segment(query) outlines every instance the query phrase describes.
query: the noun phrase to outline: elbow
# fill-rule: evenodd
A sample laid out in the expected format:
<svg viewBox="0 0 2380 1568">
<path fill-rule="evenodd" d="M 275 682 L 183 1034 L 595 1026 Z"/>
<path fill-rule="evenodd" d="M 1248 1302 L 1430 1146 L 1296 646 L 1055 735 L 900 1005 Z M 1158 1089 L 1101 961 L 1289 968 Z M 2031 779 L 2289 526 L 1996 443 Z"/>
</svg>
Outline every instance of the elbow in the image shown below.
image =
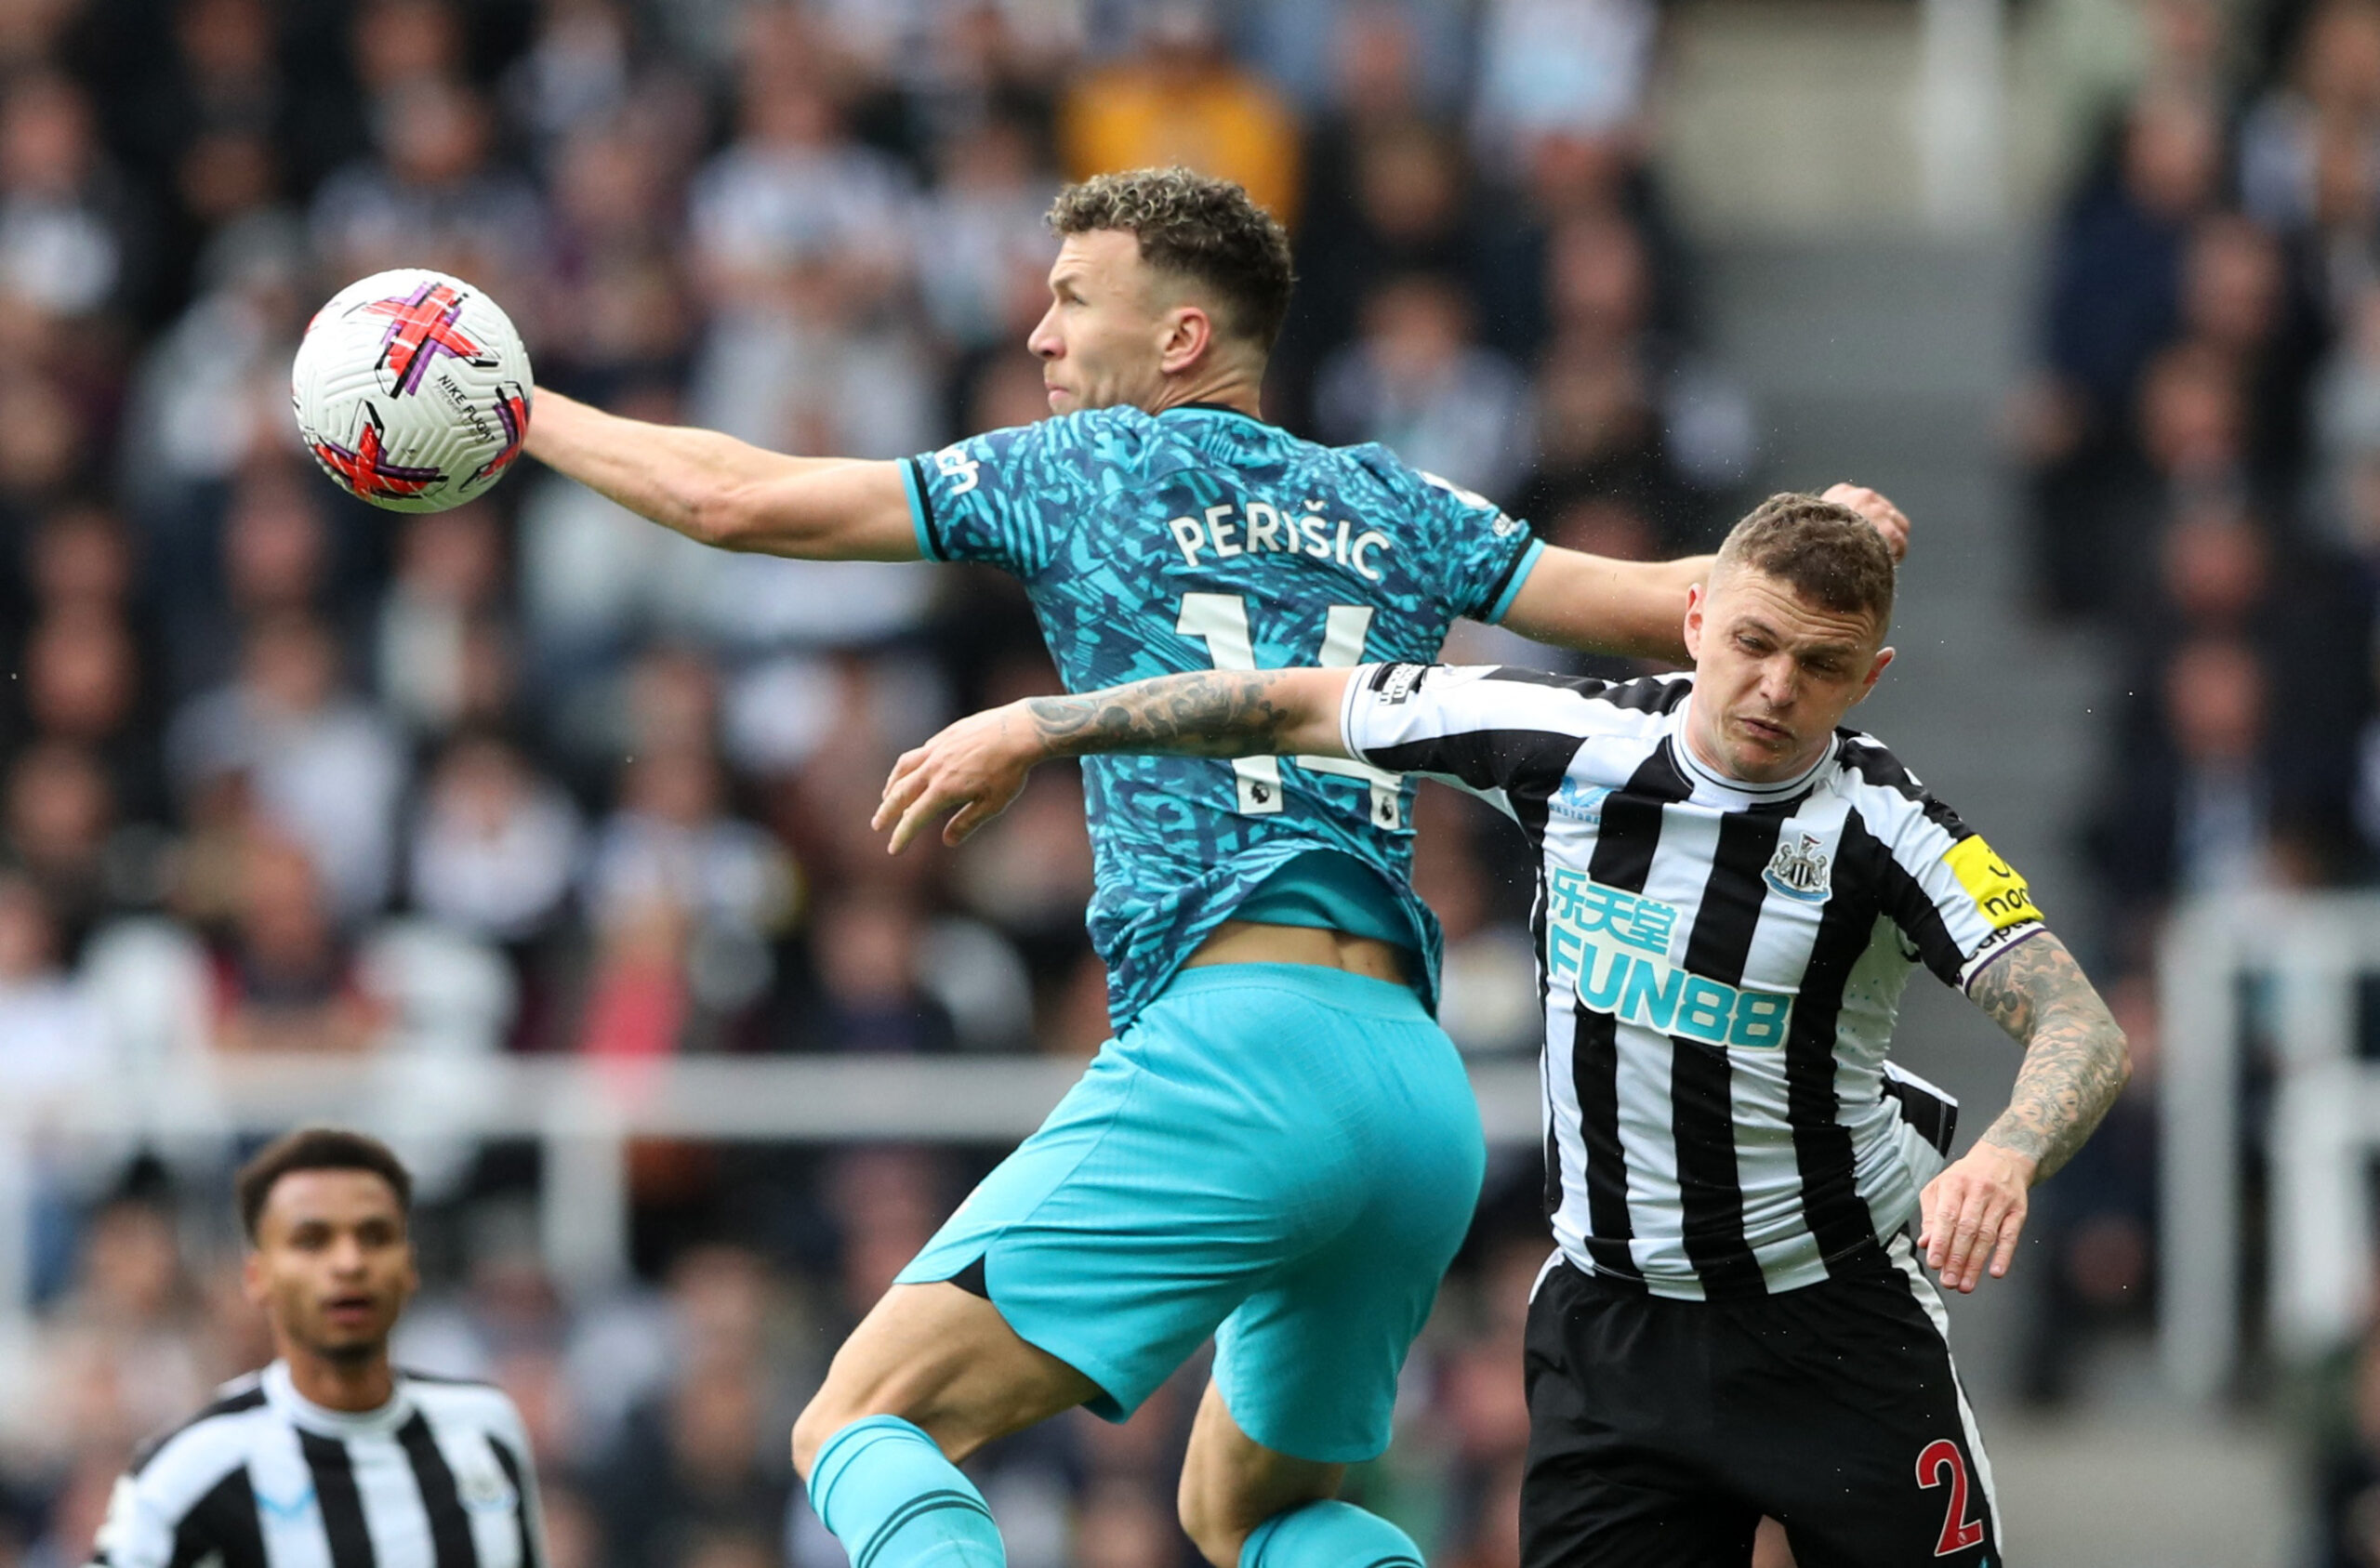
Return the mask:
<svg viewBox="0 0 2380 1568">
<path fill-rule="evenodd" d="M 710 547 L 732 551 L 745 548 L 754 510 L 747 486 L 733 482 L 707 485 L 688 502 L 682 532 L 698 542 Z"/>
</svg>

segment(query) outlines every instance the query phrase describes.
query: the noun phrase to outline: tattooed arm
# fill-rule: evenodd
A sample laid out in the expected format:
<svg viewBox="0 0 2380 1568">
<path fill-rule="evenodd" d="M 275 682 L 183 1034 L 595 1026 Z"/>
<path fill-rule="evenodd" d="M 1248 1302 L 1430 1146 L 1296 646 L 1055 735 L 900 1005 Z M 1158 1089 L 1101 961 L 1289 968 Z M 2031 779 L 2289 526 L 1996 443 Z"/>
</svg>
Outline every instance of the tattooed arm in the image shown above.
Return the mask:
<svg viewBox="0 0 2380 1568">
<path fill-rule="evenodd" d="M 1350 669 L 1294 669 L 1269 671 L 1214 671 L 1159 678 L 1089 693 L 1027 699 L 959 720 L 897 759 L 872 824 L 891 833 L 889 850 L 897 853 L 937 816 L 957 810 L 942 834 L 945 843 L 957 844 L 1012 803 L 1034 766 L 1048 759 L 1116 752 L 1214 757 L 1290 754 L 1345 757 L 1338 718 Z"/>
<path fill-rule="evenodd" d="M 2027 1049 L 2008 1106 L 1966 1156 L 1944 1169 L 1923 1193 L 1921 1244 L 1947 1286 L 1971 1292 L 1985 1273 L 2001 1278 L 2008 1269 L 2027 1214 L 2030 1187 L 2063 1166 L 2090 1135 L 2117 1098 L 2130 1072 L 2126 1042 L 2110 1013 L 2060 939 L 2044 930 L 2025 940 L 1976 976 L 1970 998 Z"/>
</svg>

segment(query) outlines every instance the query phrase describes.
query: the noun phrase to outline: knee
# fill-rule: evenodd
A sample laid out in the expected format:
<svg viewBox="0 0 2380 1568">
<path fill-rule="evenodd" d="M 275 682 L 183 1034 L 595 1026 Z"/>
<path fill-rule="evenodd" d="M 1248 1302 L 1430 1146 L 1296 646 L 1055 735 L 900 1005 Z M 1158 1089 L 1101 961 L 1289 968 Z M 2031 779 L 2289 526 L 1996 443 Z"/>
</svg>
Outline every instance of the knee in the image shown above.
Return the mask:
<svg viewBox="0 0 2380 1568">
<path fill-rule="evenodd" d="M 1291 1502 L 1262 1520 L 1234 1519 L 1217 1513 L 1205 1520 L 1206 1535 L 1190 1525 L 1189 1500 L 1185 1496 L 1183 1522 L 1205 1559 L 1216 1568 L 1237 1568 L 1244 1556 L 1251 1560 L 1250 1568 L 1309 1568 L 1320 1564 L 1369 1563 L 1375 1568 L 1422 1568 L 1418 1548 L 1401 1529 L 1382 1517 L 1325 1496 Z"/>
<path fill-rule="evenodd" d="M 1258 1530 L 1292 1512 L 1328 1500 L 1332 1487 L 1319 1482 L 1309 1488 L 1302 1486 L 1257 1496 L 1194 1466 L 1185 1466 L 1178 1496 L 1178 1514 L 1181 1525 L 1204 1560 L 1215 1568 L 1236 1568 L 1249 1540 Z"/>
<path fill-rule="evenodd" d="M 830 1388 L 821 1389 L 803 1408 L 793 1426 L 791 1436 L 792 1463 L 797 1473 L 807 1483 L 818 1455 L 834 1434 L 861 1415 L 846 1410 L 840 1402 L 830 1399 Z"/>
<path fill-rule="evenodd" d="M 1182 1527 L 1202 1557 L 1215 1568 L 1236 1568 L 1242 1548 L 1256 1522 L 1239 1518 L 1215 1488 L 1200 1484 L 1191 1470 L 1185 1468 L 1178 1498 L 1178 1513 Z"/>
</svg>

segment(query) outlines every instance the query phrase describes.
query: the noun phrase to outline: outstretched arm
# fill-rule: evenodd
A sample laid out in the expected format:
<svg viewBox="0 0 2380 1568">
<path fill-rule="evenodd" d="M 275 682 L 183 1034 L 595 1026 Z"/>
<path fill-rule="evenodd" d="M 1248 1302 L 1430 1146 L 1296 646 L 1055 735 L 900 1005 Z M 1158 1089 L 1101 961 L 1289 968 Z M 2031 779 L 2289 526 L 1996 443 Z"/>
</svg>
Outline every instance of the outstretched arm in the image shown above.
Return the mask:
<svg viewBox="0 0 2380 1568">
<path fill-rule="evenodd" d="M 613 415 L 556 393 L 538 391 L 525 448 L 529 455 L 639 514 L 700 542 L 726 549 L 807 559 L 912 560 L 919 558 L 900 466 L 895 462 L 800 457 L 769 452 L 715 431 L 651 424 Z"/>
<path fill-rule="evenodd" d="M 898 852 L 937 817 L 957 808 L 942 837 L 954 846 L 1006 808 L 1021 790 L 1032 767 L 1052 758 L 1114 752 L 1222 757 L 1289 754 L 1344 757 L 1338 715 L 1352 669 L 1219 671 L 1162 677 L 1088 693 L 1025 699 L 957 721 L 897 760 L 871 825 L 891 832 L 889 852 Z"/>
<path fill-rule="evenodd" d="M 2008 1106 L 1965 1156 L 1943 1169 L 1921 1196 L 1922 1246 L 1946 1285 L 1966 1292 L 1981 1282 L 1987 1258 L 1991 1278 L 2006 1274 L 2028 1211 L 2030 1188 L 2065 1164 L 2094 1131 L 2122 1088 L 2130 1071 L 2126 1039 L 2065 943 L 2048 931 L 2030 936 L 1977 975 L 1969 994 L 1976 1004 L 2026 1048 Z"/>
<path fill-rule="evenodd" d="M 1686 663 L 1682 633 L 1688 589 L 1707 577 L 1712 557 L 1699 556 L 1664 562 L 1626 561 L 1549 547 L 1515 596 L 1501 624 L 1532 640 L 1585 651 Z M 1899 560 L 1907 552 L 1910 520 L 1888 498 L 1866 487 L 1837 483 L 1822 495 L 1868 517 Z"/>
</svg>

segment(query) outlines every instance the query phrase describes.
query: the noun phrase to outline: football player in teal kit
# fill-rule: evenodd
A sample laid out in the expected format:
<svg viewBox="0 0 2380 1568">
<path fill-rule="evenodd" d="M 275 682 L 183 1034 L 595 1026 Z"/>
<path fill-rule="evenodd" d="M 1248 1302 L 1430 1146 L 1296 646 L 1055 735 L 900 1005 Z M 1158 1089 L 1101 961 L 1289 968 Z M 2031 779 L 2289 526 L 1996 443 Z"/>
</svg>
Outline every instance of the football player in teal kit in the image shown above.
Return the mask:
<svg viewBox="0 0 2380 1568">
<path fill-rule="evenodd" d="M 1116 1036 L 1046 1123 L 964 1203 L 847 1341 L 794 1433 L 794 1458 L 827 1526 L 870 1568 L 1000 1563 L 1001 1543 L 981 1496 L 954 1465 L 986 1441 L 1079 1404 L 1121 1420 L 1211 1334 L 1219 1349 L 1181 1482 L 1182 1522 L 1217 1568 L 1418 1563 L 1418 1550 L 1392 1523 L 1334 1499 L 1344 1468 L 1385 1449 L 1398 1369 L 1474 1211 L 1485 1149 L 1461 1061 L 1434 1020 L 1439 932 L 1408 884 L 1408 784 L 1343 759 L 1101 757 L 1083 764 L 1098 882 L 1089 926 L 1109 972 Z M 643 426 L 542 394 L 527 451 L 650 519 L 720 547 L 807 558 L 986 561 L 1024 581 L 1069 691 L 1200 669 L 1434 660 L 1453 620 L 1469 615 L 1567 646 L 1675 657 L 1686 593 L 1708 562 L 1622 563 L 1545 547 L 1498 507 L 1372 447 L 1323 448 L 1262 421 L 1257 392 L 1291 291 L 1287 235 L 1236 186 L 1172 168 L 1096 178 L 1059 196 L 1051 310 L 1033 336 L 1054 417 L 899 463 L 785 457 L 706 431 Z M 1907 524 L 1880 496 L 1841 489 L 1899 547 Z"/>
</svg>

